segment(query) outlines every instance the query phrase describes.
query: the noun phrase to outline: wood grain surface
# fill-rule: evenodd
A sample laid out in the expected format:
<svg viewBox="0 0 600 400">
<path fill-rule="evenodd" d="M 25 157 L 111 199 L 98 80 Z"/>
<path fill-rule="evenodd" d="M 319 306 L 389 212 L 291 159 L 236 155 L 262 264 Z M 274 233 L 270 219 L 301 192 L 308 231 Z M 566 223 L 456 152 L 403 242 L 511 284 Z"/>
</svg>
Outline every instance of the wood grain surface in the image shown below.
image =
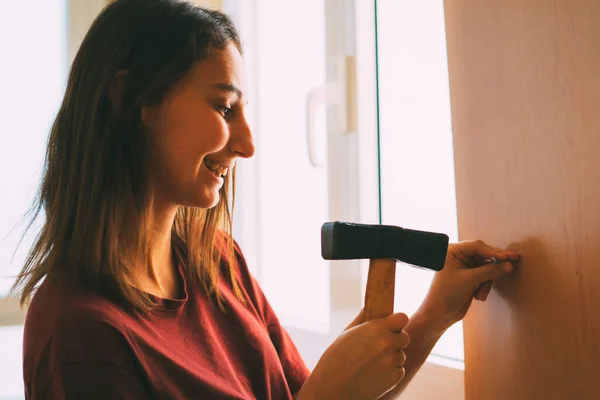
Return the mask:
<svg viewBox="0 0 600 400">
<path fill-rule="evenodd" d="M 456 177 L 459 232 L 460 240 L 479 238 L 491 244 L 520 251 L 523 259 L 514 274 L 496 285 L 487 302 L 475 304 L 465 321 L 465 388 L 467 400 L 574 399 L 600 399 L 600 187 L 600 0 L 445 0 Z"/>
</svg>

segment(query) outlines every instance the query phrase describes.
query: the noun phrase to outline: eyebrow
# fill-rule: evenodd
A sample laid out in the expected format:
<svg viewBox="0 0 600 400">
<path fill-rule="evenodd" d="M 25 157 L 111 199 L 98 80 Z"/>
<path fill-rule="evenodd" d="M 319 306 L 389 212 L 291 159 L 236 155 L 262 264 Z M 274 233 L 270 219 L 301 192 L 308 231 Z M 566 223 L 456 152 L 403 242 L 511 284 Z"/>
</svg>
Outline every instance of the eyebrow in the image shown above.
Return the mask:
<svg viewBox="0 0 600 400">
<path fill-rule="evenodd" d="M 243 92 L 236 86 L 232 84 L 224 83 L 218 83 L 214 85 L 214 87 L 222 91 L 231 92 L 236 94 L 239 100 L 243 97 Z"/>
</svg>

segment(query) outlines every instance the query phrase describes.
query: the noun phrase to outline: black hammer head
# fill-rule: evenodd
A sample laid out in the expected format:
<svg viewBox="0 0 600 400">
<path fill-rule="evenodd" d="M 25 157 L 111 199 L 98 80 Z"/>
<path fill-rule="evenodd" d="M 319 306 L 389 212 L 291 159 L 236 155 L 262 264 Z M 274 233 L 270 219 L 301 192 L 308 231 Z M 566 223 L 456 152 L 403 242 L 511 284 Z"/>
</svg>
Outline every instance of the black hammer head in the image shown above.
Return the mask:
<svg viewBox="0 0 600 400">
<path fill-rule="evenodd" d="M 322 257 L 327 260 L 368 259 L 394 259 L 415 266 L 438 271 L 443 269 L 449 242 L 449 237 L 444 234 L 412 230 L 394 226 L 384 225 L 370 225 L 340 222 L 330 222 L 323 224 L 321 231 Z"/>
</svg>

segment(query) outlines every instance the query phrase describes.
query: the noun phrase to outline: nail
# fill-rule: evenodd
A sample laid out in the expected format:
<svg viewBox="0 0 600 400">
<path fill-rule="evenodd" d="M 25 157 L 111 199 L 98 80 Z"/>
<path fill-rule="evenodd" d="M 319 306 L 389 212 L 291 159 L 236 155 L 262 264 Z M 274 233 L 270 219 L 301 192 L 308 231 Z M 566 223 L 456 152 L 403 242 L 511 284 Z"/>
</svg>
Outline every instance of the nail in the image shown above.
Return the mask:
<svg viewBox="0 0 600 400">
<path fill-rule="evenodd" d="M 507 262 L 507 260 L 499 260 L 494 257 L 493 257 L 488 261 L 493 265 L 498 265 Z"/>
</svg>

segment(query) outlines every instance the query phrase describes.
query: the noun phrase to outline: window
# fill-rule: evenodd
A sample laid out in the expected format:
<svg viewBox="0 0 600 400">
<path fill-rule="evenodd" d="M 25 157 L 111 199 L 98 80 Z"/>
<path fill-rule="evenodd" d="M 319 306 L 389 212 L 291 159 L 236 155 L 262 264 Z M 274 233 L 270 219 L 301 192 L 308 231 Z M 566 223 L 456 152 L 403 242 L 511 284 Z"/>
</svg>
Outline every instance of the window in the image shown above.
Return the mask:
<svg viewBox="0 0 600 400">
<path fill-rule="evenodd" d="M 452 243 L 457 241 L 457 222 L 454 180 L 454 170 L 443 0 L 411 1 L 377 0 L 377 8 L 379 112 L 381 163 L 381 202 L 383 223 L 414 229 L 445 233 L 449 236 Z M 418 308 L 428 289 L 433 273 L 400 265 L 397 271 L 397 283 L 396 309 L 412 314 Z M 459 363 L 451 363 L 460 367 L 464 357 L 463 350 L 462 323 L 452 327 L 438 343 L 433 353 Z"/>
<path fill-rule="evenodd" d="M 33 8 L 25 2 L 0 2 L 0 49 L 3 61 L 0 67 L 0 107 L 3 111 L 0 120 L 0 131 L 2 135 L 2 145 L 0 149 L 0 185 L 3 189 L 0 199 L 0 236 L 3 240 L 0 247 L 0 257 L 1 273 L 5 278 L 0 281 L 0 296 L 5 295 L 14 279 L 7 279 L 18 272 L 32 241 L 35 230 L 26 238 L 13 259 L 13 254 L 23 231 L 22 217 L 30 205 L 38 187 L 48 133 L 63 96 L 67 65 L 66 0 L 50 0 Z"/>
<path fill-rule="evenodd" d="M 367 262 L 362 262 L 358 273 L 349 263 L 347 275 L 335 273 L 337 262 L 326 265 L 319 258 L 319 227 L 325 221 L 338 219 L 372 223 L 383 223 L 447 233 L 454 242 L 457 238 L 452 149 L 443 6 L 442 1 L 410 2 L 385 1 L 327 2 L 312 0 L 302 10 L 267 0 L 244 2 L 224 1 L 225 11 L 235 15 L 246 44 L 255 109 L 253 127 L 257 140 L 256 159 L 240 163 L 241 187 L 237 208 L 237 235 L 245 252 L 250 253 L 257 276 L 274 307 L 291 333 L 311 367 L 323 350 L 353 317 L 362 303 Z M 327 104 L 327 125 L 320 128 L 315 152 L 323 156 L 326 168 L 314 168 L 306 144 L 306 128 L 304 117 L 311 89 L 339 84 L 341 79 L 353 80 L 348 69 L 340 73 L 339 60 L 355 60 L 357 91 L 354 131 L 336 125 L 337 117 L 353 101 L 348 94 Z M 399 264 L 396 310 L 413 314 L 426 293 L 433 274 Z M 463 369 L 462 328 L 459 323 L 445 335 L 436 347 L 430 361 Z M 275 181 L 271 165 L 284 165 L 279 180 Z M 281 231 L 282 220 L 295 227 Z M 375 52 L 375 31 L 380 41 Z M 287 88 L 282 98 L 280 89 L 284 84 Z"/>
<path fill-rule="evenodd" d="M 383 223 L 446 233 L 456 241 L 456 224 L 451 133 L 442 1 L 346 0 L 310 0 L 289 3 L 278 0 L 192 0 L 196 3 L 220 8 L 232 16 L 241 32 L 249 81 L 251 122 L 258 150 L 253 159 L 239 161 L 234 234 L 268 298 L 311 368 L 362 305 L 367 261 L 325 262 L 320 252 L 320 228 L 322 223 L 332 220 Z M 30 203 L 37 185 L 49 126 L 62 97 L 67 64 L 90 24 L 107 0 L 47 0 L 26 15 L 27 2 L 0 2 L 0 50 L 9 60 L 0 66 L 0 110 L 16 110 L 0 116 L 0 187 L 11 189 L 0 194 L 0 235 L 7 235 Z M 0 400 L 22 398 L 20 346 L 23 326 L 9 323 L 7 307 L 0 304 Z M 432 274 L 398 265 L 396 310 L 412 313 L 424 297 Z M 0 297 L 5 295 L 33 238 L 26 238 L 13 261 L 9 263 L 21 232 L 17 228 L 0 246 Z M 436 362 L 462 367 L 462 333 L 460 324 L 447 333 L 434 350 Z M 436 368 L 425 370 L 439 378 L 449 372 Z M 36 20 L 26 25 L 20 23 L 28 17 Z M 33 31 L 23 28 L 35 23 L 38 28 Z"/>
<path fill-rule="evenodd" d="M 22 347 L 23 325 L 15 325 L 11 326 L 0 326 L 0 353 L 2 356 L 0 359 L 0 400 L 15 400 L 24 398 L 23 386 L 22 361 Z"/>
<path fill-rule="evenodd" d="M 326 76 L 324 0 L 310 0 L 288 3 L 277 0 L 223 2 L 223 9 L 233 16 L 241 32 L 249 73 L 251 121 L 256 147 L 256 155 L 252 160 L 239 160 L 238 199 L 236 206 L 236 234 L 243 249 L 251 256 L 249 262 L 280 319 L 290 326 L 308 327 L 317 331 L 326 331 L 329 323 L 329 273 L 326 262 L 320 256 L 320 226 L 328 217 L 327 167 L 312 165 L 307 146 L 306 101 L 312 90 L 324 84 Z M 325 138 L 324 113 L 322 107 L 315 129 L 319 138 Z"/>
<path fill-rule="evenodd" d="M 38 186 L 48 133 L 63 95 L 68 60 L 67 39 L 67 0 L 47 0 L 32 6 L 30 2 L 14 1 L 0 1 L 0 50 L 2 61 L 0 65 L 0 151 L 0 244 L 0 400 L 23 399 L 22 358 L 23 312 L 19 309 L 16 301 L 3 301 L 23 263 L 36 231 L 35 226 L 23 240 L 21 246 L 16 248 L 25 227 L 22 217 L 31 204 Z"/>
</svg>

